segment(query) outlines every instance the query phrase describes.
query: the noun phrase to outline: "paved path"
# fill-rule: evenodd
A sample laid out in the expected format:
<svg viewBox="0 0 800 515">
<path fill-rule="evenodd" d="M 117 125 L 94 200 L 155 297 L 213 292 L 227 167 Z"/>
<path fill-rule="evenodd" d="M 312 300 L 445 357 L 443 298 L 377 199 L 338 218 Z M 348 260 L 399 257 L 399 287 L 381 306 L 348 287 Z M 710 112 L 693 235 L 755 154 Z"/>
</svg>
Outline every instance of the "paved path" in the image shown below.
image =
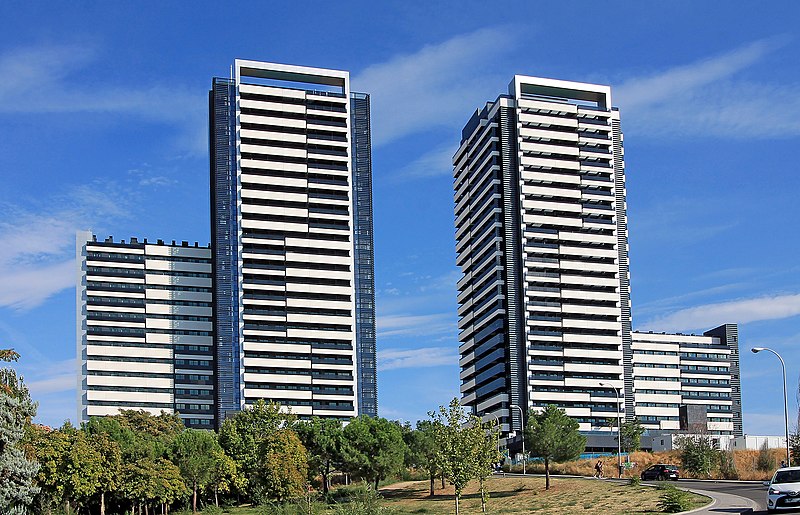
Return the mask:
<svg viewBox="0 0 800 515">
<path fill-rule="evenodd" d="M 691 488 L 689 491 L 713 498 L 712 504 L 706 507 L 683 513 L 702 514 L 714 514 L 718 515 L 725 514 L 732 514 L 751 513 L 759 511 L 759 505 L 751 499 L 737 495 L 723 492 L 721 491 L 703 490 Z"/>
</svg>

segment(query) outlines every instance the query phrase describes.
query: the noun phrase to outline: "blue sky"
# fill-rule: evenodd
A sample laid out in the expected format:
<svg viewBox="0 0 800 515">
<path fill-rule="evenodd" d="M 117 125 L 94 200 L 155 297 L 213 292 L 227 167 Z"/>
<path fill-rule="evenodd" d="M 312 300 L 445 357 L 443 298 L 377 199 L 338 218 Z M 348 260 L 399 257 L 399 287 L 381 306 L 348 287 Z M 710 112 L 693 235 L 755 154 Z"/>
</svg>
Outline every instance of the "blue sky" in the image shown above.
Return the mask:
<svg viewBox="0 0 800 515">
<path fill-rule="evenodd" d="M 740 322 L 744 428 L 750 434 L 781 434 L 783 421 L 779 366 L 774 356 L 747 352 L 755 344 L 781 351 L 789 367 L 790 411 L 796 414 L 800 348 L 800 250 L 796 198 L 800 183 L 796 153 L 800 136 L 800 3 L 775 1 L 756 8 L 752 2 L 277 2 L 5 2 L 0 9 L 0 346 L 16 348 L 24 357 L 19 365 L 40 405 L 38 421 L 56 426 L 75 415 L 75 344 L 74 231 L 88 227 L 100 234 L 209 242 L 206 95 L 212 76 L 226 76 L 234 57 L 350 70 L 353 89 L 372 93 L 380 412 L 384 417 L 414 421 L 458 394 L 451 158 L 470 112 L 503 92 L 514 73 L 610 84 L 625 134 L 634 328 L 698 333 L 724 322 Z"/>
</svg>

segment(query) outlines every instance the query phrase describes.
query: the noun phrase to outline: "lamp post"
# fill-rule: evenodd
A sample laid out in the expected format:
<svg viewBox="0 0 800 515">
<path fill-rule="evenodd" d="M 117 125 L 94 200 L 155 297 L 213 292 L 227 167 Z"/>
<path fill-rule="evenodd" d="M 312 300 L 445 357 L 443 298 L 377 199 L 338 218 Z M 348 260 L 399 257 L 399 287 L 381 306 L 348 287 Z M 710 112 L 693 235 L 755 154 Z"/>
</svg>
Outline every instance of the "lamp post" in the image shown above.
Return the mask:
<svg viewBox="0 0 800 515">
<path fill-rule="evenodd" d="M 602 382 L 598 385 L 605 387 L 613 388 L 615 392 L 617 399 L 616 411 L 617 413 L 617 426 L 618 432 L 617 436 L 618 444 L 618 477 L 622 478 L 621 477 L 622 470 L 621 459 L 621 431 L 620 408 L 620 404 L 621 402 L 619 389 L 616 387 L 608 383 L 602 383 Z"/>
<path fill-rule="evenodd" d="M 522 444 L 523 466 L 523 475 L 526 475 L 526 458 L 525 451 L 524 432 L 525 428 L 524 417 L 524 413 L 521 407 L 513 404 L 509 406 L 513 409 L 517 409 L 520 411 L 522 427 Z"/>
<path fill-rule="evenodd" d="M 772 353 L 777 356 L 781 363 L 783 376 L 784 413 L 785 425 L 786 451 L 786 465 L 791 466 L 790 457 L 789 429 L 788 418 L 788 407 L 785 363 L 782 357 L 775 351 L 771 349 L 763 347 L 755 347 L 750 350 L 754 353 L 757 353 L 763 351 L 767 351 Z"/>
</svg>

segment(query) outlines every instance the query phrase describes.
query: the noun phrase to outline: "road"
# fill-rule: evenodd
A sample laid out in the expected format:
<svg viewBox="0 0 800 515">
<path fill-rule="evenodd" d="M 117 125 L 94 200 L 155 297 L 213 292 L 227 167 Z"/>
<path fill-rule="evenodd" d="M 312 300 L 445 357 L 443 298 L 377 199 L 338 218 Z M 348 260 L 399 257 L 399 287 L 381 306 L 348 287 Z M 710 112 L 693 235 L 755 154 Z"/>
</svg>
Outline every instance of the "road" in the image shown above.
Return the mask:
<svg viewBox="0 0 800 515">
<path fill-rule="evenodd" d="M 698 481 L 687 479 L 681 479 L 676 483 L 679 487 L 697 490 L 715 491 L 744 497 L 753 500 L 761 510 L 752 512 L 758 514 L 767 514 L 765 501 L 766 493 L 766 487 L 759 482 L 713 481 Z M 658 484 L 649 481 L 648 484 Z"/>
</svg>

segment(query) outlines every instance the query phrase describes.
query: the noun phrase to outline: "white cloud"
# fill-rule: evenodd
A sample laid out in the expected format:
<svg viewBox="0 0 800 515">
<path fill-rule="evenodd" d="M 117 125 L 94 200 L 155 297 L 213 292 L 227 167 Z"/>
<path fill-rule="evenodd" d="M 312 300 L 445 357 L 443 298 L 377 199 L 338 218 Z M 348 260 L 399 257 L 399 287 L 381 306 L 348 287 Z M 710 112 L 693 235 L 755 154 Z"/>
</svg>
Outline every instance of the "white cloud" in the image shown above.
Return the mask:
<svg viewBox="0 0 800 515">
<path fill-rule="evenodd" d="M 202 89 L 192 90 L 174 84 L 143 84 L 133 87 L 129 84 L 117 85 L 112 82 L 93 79 L 90 87 L 86 84 L 85 69 L 96 64 L 99 59 L 95 49 L 87 45 L 46 45 L 34 47 L 24 47 L 7 50 L 0 55 L 0 76 L 5 77 L 0 87 L 0 113 L 111 113 L 136 117 L 150 121 L 175 125 L 181 128 L 178 144 L 186 150 L 196 154 L 207 152 L 206 116 L 207 104 L 206 91 Z"/>
<path fill-rule="evenodd" d="M 710 328 L 725 323 L 734 323 L 743 324 L 760 321 L 787 318 L 800 315 L 800 294 L 790 294 L 737 300 L 692 307 L 680 310 L 669 315 L 651 320 L 643 325 L 639 330 L 678 331 Z"/>
<path fill-rule="evenodd" d="M 422 314 L 418 315 L 406 314 L 377 315 L 377 323 L 378 337 L 386 337 L 403 335 L 426 336 L 437 335 L 445 333 L 455 334 L 456 329 L 455 315 L 451 313 L 435 313 L 431 314 Z"/>
<path fill-rule="evenodd" d="M 377 355 L 378 361 L 378 370 L 384 371 L 405 368 L 414 368 L 431 367 L 447 365 L 456 366 L 459 359 L 457 347 L 427 347 L 426 348 L 408 349 L 390 349 L 379 351 Z"/>
<path fill-rule="evenodd" d="M 398 177 L 405 179 L 414 179 L 435 177 L 452 175 L 453 170 L 452 163 L 452 157 L 455 152 L 454 144 L 449 143 L 433 149 L 417 158 L 398 171 Z"/>
<path fill-rule="evenodd" d="M 52 295 L 75 285 L 75 232 L 101 220 L 106 222 L 126 215 L 128 202 L 112 183 L 96 183 L 91 185 L 74 187 L 65 194 L 34 204 L 34 208 L 24 209 L 14 205 L 4 205 L 1 210 L 9 215 L 0 222 L 0 306 L 21 310 L 30 309 L 39 305 Z"/>
<path fill-rule="evenodd" d="M 65 392 L 75 391 L 77 384 L 77 372 L 75 359 L 70 359 L 50 365 L 44 370 L 34 374 L 35 379 L 31 380 L 26 376 L 26 384 L 31 392 L 32 398 L 36 399 L 41 396 Z"/>
<path fill-rule="evenodd" d="M 352 81 L 354 90 L 371 93 L 373 129 L 373 145 L 378 146 L 406 135 L 436 127 L 451 127 L 465 122 L 464 115 L 477 107 L 481 101 L 496 98 L 498 83 L 503 85 L 503 78 L 492 76 L 484 71 L 505 51 L 515 45 L 513 34 L 507 27 L 482 29 L 468 34 L 460 35 L 438 44 L 426 46 L 412 54 L 396 56 L 385 62 L 370 66 L 354 77 Z"/>
<path fill-rule="evenodd" d="M 723 54 L 642 77 L 629 79 L 615 88 L 615 101 L 623 112 L 627 132 L 657 136 L 694 136 L 699 135 L 744 138 L 792 137 L 800 134 L 800 100 L 795 93 L 800 85 L 794 84 L 765 83 L 736 79 L 736 75 L 759 63 L 786 44 L 787 38 L 777 37 L 757 41 Z"/>
</svg>

